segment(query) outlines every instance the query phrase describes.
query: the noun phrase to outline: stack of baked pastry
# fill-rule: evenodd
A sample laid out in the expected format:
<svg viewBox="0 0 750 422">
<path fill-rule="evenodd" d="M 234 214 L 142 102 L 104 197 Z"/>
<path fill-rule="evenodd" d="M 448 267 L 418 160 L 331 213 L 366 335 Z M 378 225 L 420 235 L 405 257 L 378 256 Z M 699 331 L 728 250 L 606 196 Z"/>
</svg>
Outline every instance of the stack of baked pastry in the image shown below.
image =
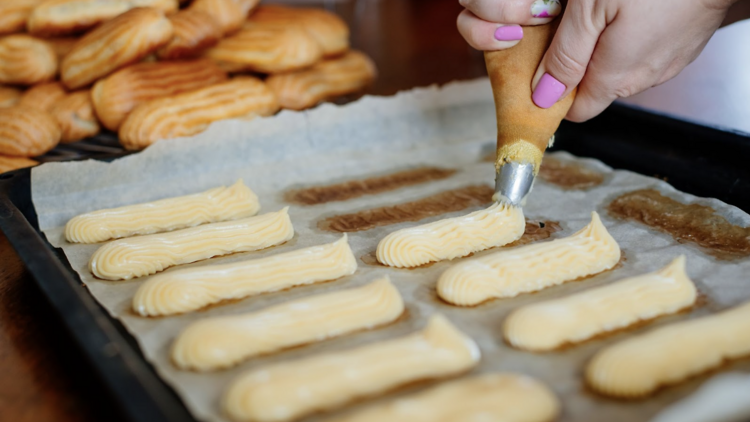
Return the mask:
<svg viewBox="0 0 750 422">
<path fill-rule="evenodd" d="M 134 151 L 160 140 L 193 135 L 206 129 L 211 122 L 224 119 L 269 116 L 282 108 L 302 110 L 338 96 L 360 92 L 372 83 L 376 72 L 372 61 L 360 52 L 349 50 L 349 29 L 338 16 L 323 10 L 259 4 L 260 0 L 40 0 L 18 0 L 0 3 L 0 172 L 36 164 L 31 158 L 45 153 L 60 143 L 74 142 L 98 134 L 102 128 L 117 132 L 123 147 Z"/>
</svg>

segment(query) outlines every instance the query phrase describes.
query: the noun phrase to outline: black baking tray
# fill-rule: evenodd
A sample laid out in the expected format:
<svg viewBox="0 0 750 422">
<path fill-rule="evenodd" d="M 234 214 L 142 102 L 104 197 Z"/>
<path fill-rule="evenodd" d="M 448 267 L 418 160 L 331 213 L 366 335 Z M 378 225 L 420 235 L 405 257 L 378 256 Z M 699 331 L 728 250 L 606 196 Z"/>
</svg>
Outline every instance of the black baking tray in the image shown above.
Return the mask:
<svg viewBox="0 0 750 422">
<path fill-rule="evenodd" d="M 60 250 L 53 248 L 40 231 L 30 195 L 30 169 L 24 169 L 0 175 L 0 226 L 33 278 L 88 362 L 119 406 L 124 420 L 139 421 L 195 421 L 171 388 L 162 381 L 144 358 L 133 338 L 94 301 Z M 558 132 L 553 150 L 565 150 L 578 156 L 596 158 L 617 169 L 625 169 L 665 179 L 677 189 L 700 196 L 717 198 L 750 213 L 750 134 L 702 125 L 616 103 L 596 118 L 581 124 L 564 122 Z M 42 161 L 55 161 L 85 158 L 108 160 L 124 154 L 113 135 L 105 135 L 44 157 Z"/>
</svg>

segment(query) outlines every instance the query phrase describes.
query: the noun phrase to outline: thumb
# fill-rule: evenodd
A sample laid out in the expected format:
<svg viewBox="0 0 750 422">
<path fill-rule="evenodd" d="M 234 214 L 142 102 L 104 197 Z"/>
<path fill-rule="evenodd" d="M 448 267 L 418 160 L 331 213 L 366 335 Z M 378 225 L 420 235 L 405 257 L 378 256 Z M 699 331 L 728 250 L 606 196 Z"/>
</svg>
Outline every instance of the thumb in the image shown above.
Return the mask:
<svg viewBox="0 0 750 422">
<path fill-rule="evenodd" d="M 553 40 L 541 62 L 532 81 L 532 100 L 540 108 L 549 108 L 562 98 L 569 94 L 582 80 L 597 43 L 599 36 L 604 29 L 604 21 L 595 24 L 591 11 L 584 9 L 589 2 L 577 1 L 570 1 L 565 11 Z"/>
</svg>

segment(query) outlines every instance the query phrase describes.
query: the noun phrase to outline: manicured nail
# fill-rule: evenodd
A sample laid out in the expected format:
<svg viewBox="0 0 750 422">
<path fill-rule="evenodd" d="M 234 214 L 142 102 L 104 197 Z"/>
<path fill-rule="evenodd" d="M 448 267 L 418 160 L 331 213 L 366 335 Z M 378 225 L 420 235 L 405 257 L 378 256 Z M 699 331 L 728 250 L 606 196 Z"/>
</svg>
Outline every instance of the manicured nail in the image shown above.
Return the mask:
<svg viewBox="0 0 750 422">
<path fill-rule="evenodd" d="M 545 18 L 554 17 L 560 14 L 562 10 L 561 4 L 559 0 L 535 0 L 532 4 L 531 9 L 531 13 L 533 17 L 538 18 Z"/>
<path fill-rule="evenodd" d="M 532 95 L 533 102 L 538 106 L 545 109 L 552 107 L 560 98 L 566 89 L 566 86 L 547 73 L 545 73 L 541 78 L 537 86 Z"/>
<path fill-rule="evenodd" d="M 523 28 L 519 25 L 507 25 L 505 26 L 501 26 L 497 28 L 494 34 L 495 39 L 499 41 L 512 41 L 521 40 L 523 37 Z"/>
</svg>

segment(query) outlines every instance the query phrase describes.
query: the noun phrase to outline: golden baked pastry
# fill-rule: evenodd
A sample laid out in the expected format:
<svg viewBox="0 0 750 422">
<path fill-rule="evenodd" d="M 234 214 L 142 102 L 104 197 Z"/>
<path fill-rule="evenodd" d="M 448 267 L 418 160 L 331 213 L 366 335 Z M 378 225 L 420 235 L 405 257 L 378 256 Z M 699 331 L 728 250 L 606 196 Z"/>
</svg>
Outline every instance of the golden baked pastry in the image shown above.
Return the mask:
<svg viewBox="0 0 750 422">
<path fill-rule="evenodd" d="M 260 294 L 334 279 L 353 274 L 357 268 L 357 263 L 345 236 L 336 242 L 299 249 L 262 258 L 226 264 L 205 266 L 174 271 L 152 277 L 139 288 L 133 300 L 133 307 L 136 312 L 144 316 L 154 316 L 188 312 L 225 300 L 239 299 Z"/>
<path fill-rule="evenodd" d="M 28 19 L 27 28 L 30 33 L 43 36 L 52 36 L 72 34 L 90 29 L 102 23 L 110 20 L 136 7 L 151 7 L 170 14 L 178 9 L 178 2 L 173 0 L 47 0 L 34 9 Z"/>
<path fill-rule="evenodd" d="M 52 38 L 45 38 L 45 41 L 48 42 L 55 52 L 59 60 L 60 60 L 71 51 L 77 42 L 78 42 L 79 38 L 75 37 L 56 37 Z"/>
<path fill-rule="evenodd" d="M 98 120 L 94 114 L 90 90 L 85 90 L 77 91 L 69 94 L 55 104 L 52 108 L 51 113 L 59 124 L 62 131 L 61 143 L 68 143 L 78 141 L 82 139 L 96 135 L 100 132 L 100 126 Z"/>
<path fill-rule="evenodd" d="M 109 280 L 126 280 L 156 273 L 172 266 L 186 264 L 232 253 L 260 250 L 285 242 L 293 237 L 294 231 L 288 212 L 288 207 L 278 211 L 238 220 L 203 225 L 165 233 L 147 235 L 115 240 L 105 244 L 94 253 L 89 262 L 89 269 L 98 278 Z"/>
<path fill-rule="evenodd" d="M 253 357 L 296 346 L 312 343 L 393 322 L 404 312 L 404 304 L 399 292 L 391 283 L 387 276 L 365 286 L 306 297 L 286 302 L 252 313 L 204 319 L 192 323 L 178 336 L 172 348 L 172 360 L 180 369 L 205 371 L 226 368 Z"/>
<path fill-rule="evenodd" d="M 340 57 L 325 60 L 308 69 L 301 70 L 294 72 L 272 75 L 266 80 L 267 84 L 276 94 L 282 107 L 287 109 L 300 110 L 314 106 L 323 101 L 342 95 L 358 92 L 370 85 L 376 76 L 376 69 L 373 62 L 363 53 L 355 51 L 351 51 Z"/>
<path fill-rule="evenodd" d="M 79 215 L 69 220 L 65 227 L 65 236 L 68 242 L 77 243 L 95 243 L 113 239 L 175 230 L 204 224 L 250 217 L 256 214 L 260 208 L 257 195 L 243 183 L 241 179 L 230 187 L 222 186 L 199 193 L 115 208 L 99 210 Z"/>
<path fill-rule="evenodd" d="M 20 100 L 22 96 L 21 91 L 15 88 L 0 85 L 0 108 L 10 107 L 17 104 Z"/>
<path fill-rule="evenodd" d="M 5 0 L 0 2 L 0 35 L 21 32 L 25 32 L 27 19 L 33 8 L 45 0 Z"/>
<path fill-rule="evenodd" d="M 72 50 L 63 59 L 61 65 L 61 79 L 69 89 L 81 88 L 110 73 L 129 64 L 139 61 L 165 44 L 171 39 L 173 31 L 172 24 L 161 11 L 151 8 L 135 8 L 105 23 L 88 33 L 77 42 Z"/>
<path fill-rule="evenodd" d="M 187 9 L 179 12 L 169 17 L 174 29 L 173 36 L 169 43 L 162 47 L 157 52 L 158 58 L 168 60 L 180 59 L 194 57 L 201 53 L 206 49 L 216 44 L 222 36 L 222 29 L 213 17 L 207 13 L 197 9 Z"/>
<path fill-rule="evenodd" d="M 560 402 L 551 390 L 539 381 L 524 375 L 508 373 L 491 373 L 447 382 L 418 393 L 367 408 L 343 417 L 334 419 L 330 422 L 456 422 L 460 421 L 479 422 L 552 422 L 560 412 Z"/>
<path fill-rule="evenodd" d="M 52 82 L 44 83 L 33 86 L 23 93 L 22 97 L 19 101 L 19 105 L 29 107 L 36 108 L 45 111 L 50 112 L 55 104 L 56 103 L 66 97 L 67 92 L 61 82 Z"/>
<path fill-rule="evenodd" d="M 92 89 L 92 98 L 96 113 L 103 125 L 112 131 L 117 131 L 127 116 L 136 106 L 151 100 L 198 89 L 227 80 L 227 74 L 208 59 L 199 60 L 164 62 L 148 62 L 135 64 L 124 68 L 97 82 Z"/>
<path fill-rule="evenodd" d="M 15 105 L 7 108 L 0 108 L 0 154 L 19 157 L 32 157 L 40 155 L 54 148 L 59 142 L 61 135 L 60 129 L 53 117 L 48 113 L 37 109 Z"/>
<path fill-rule="evenodd" d="M 146 102 L 135 108 L 123 123 L 119 131 L 120 141 L 125 148 L 131 150 L 142 149 L 160 140 L 194 135 L 203 131 L 214 121 L 233 118 L 249 118 L 272 115 L 278 111 L 279 107 L 275 96 L 262 81 L 256 78 L 243 77 L 192 91 Z"/>
<path fill-rule="evenodd" d="M 17 157 L 2 155 L 0 155 L 0 173 L 4 173 L 10 171 L 22 168 L 31 167 L 40 164 L 36 161 L 28 158 L 22 157 Z"/>
<path fill-rule="evenodd" d="M 506 340 L 516 348 L 533 351 L 549 351 L 566 344 L 581 342 L 599 334 L 627 327 L 641 321 L 676 312 L 693 305 L 697 295 L 695 287 L 685 272 L 685 257 L 681 256 L 661 270 L 643 275 L 629 278 L 597 288 L 585 291 L 565 297 L 526 305 L 513 311 L 505 321 L 503 330 Z"/>
<path fill-rule="evenodd" d="M 19 85 L 32 85 L 52 80 L 56 75 L 58 68 L 58 59 L 52 47 L 45 41 L 23 34 L 16 34 L 0 37 L 0 83 Z"/>
<path fill-rule="evenodd" d="M 451 267 L 440 276 L 437 285 L 438 295 L 444 300 L 457 306 L 473 306 L 493 298 L 502 298 L 513 297 L 519 294 L 536 291 L 582 277 L 598 273 L 613 267 L 620 261 L 620 249 L 617 243 L 608 232 L 596 212 L 592 212 L 592 219 L 589 224 L 569 237 L 505 250 L 466 260 Z"/>
<path fill-rule="evenodd" d="M 188 10 L 200 11 L 212 17 L 221 29 L 221 35 L 227 35 L 237 31 L 241 27 L 247 16 L 247 12 L 243 12 L 243 8 L 237 0 L 194 0 L 192 4 L 189 6 Z"/>
<path fill-rule="evenodd" d="M 274 5 L 262 5 L 256 9 L 247 21 L 252 22 L 273 23 L 285 26 L 298 26 L 303 28 L 320 46 L 324 56 L 329 57 L 341 54 L 349 49 L 349 30 L 345 22 L 338 16 L 325 10 L 314 8 L 307 8 L 291 7 L 273 4 Z"/>
<path fill-rule="evenodd" d="M 480 351 L 474 341 L 460 331 L 441 315 L 433 315 L 422 331 L 404 337 L 379 342 L 344 351 L 314 355 L 307 358 L 270 365 L 253 370 L 241 375 L 231 383 L 222 398 L 223 409 L 232 420 L 238 421 L 275 422 L 288 421 L 319 411 L 335 409 L 356 399 L 377 395 L 402 385 L 420 380 L 446 377 L 464 372 L 474 367 L 480 359 Z"/>
<path fill-rule="evenodd" d="M 260 23 L 247 23 L 240 31 L 233 35 L 223 39 L 216 45 L 205 52 L 205 56 L 215 61 L 224 69 L 230 72 L 252 71 L 264 73 L 274 73 L 290 71 L 308 67 L 319 61 L 323 55 L 319 45 L 300 27 Z"/>
<path fill-rule="evenodd" d="M 625 398 L 638 398 L 651 394 L 660 387 L 678 382 L 717 367 L 726 361 L 750 355 L 750 302 L 746 302 L 738 306 L 715 314 L 670 324 L 629 338 L 599 351 L 587 366 L 585 374 L 587 383 L 596 391 L 609 396 Z"/>
</svg>

